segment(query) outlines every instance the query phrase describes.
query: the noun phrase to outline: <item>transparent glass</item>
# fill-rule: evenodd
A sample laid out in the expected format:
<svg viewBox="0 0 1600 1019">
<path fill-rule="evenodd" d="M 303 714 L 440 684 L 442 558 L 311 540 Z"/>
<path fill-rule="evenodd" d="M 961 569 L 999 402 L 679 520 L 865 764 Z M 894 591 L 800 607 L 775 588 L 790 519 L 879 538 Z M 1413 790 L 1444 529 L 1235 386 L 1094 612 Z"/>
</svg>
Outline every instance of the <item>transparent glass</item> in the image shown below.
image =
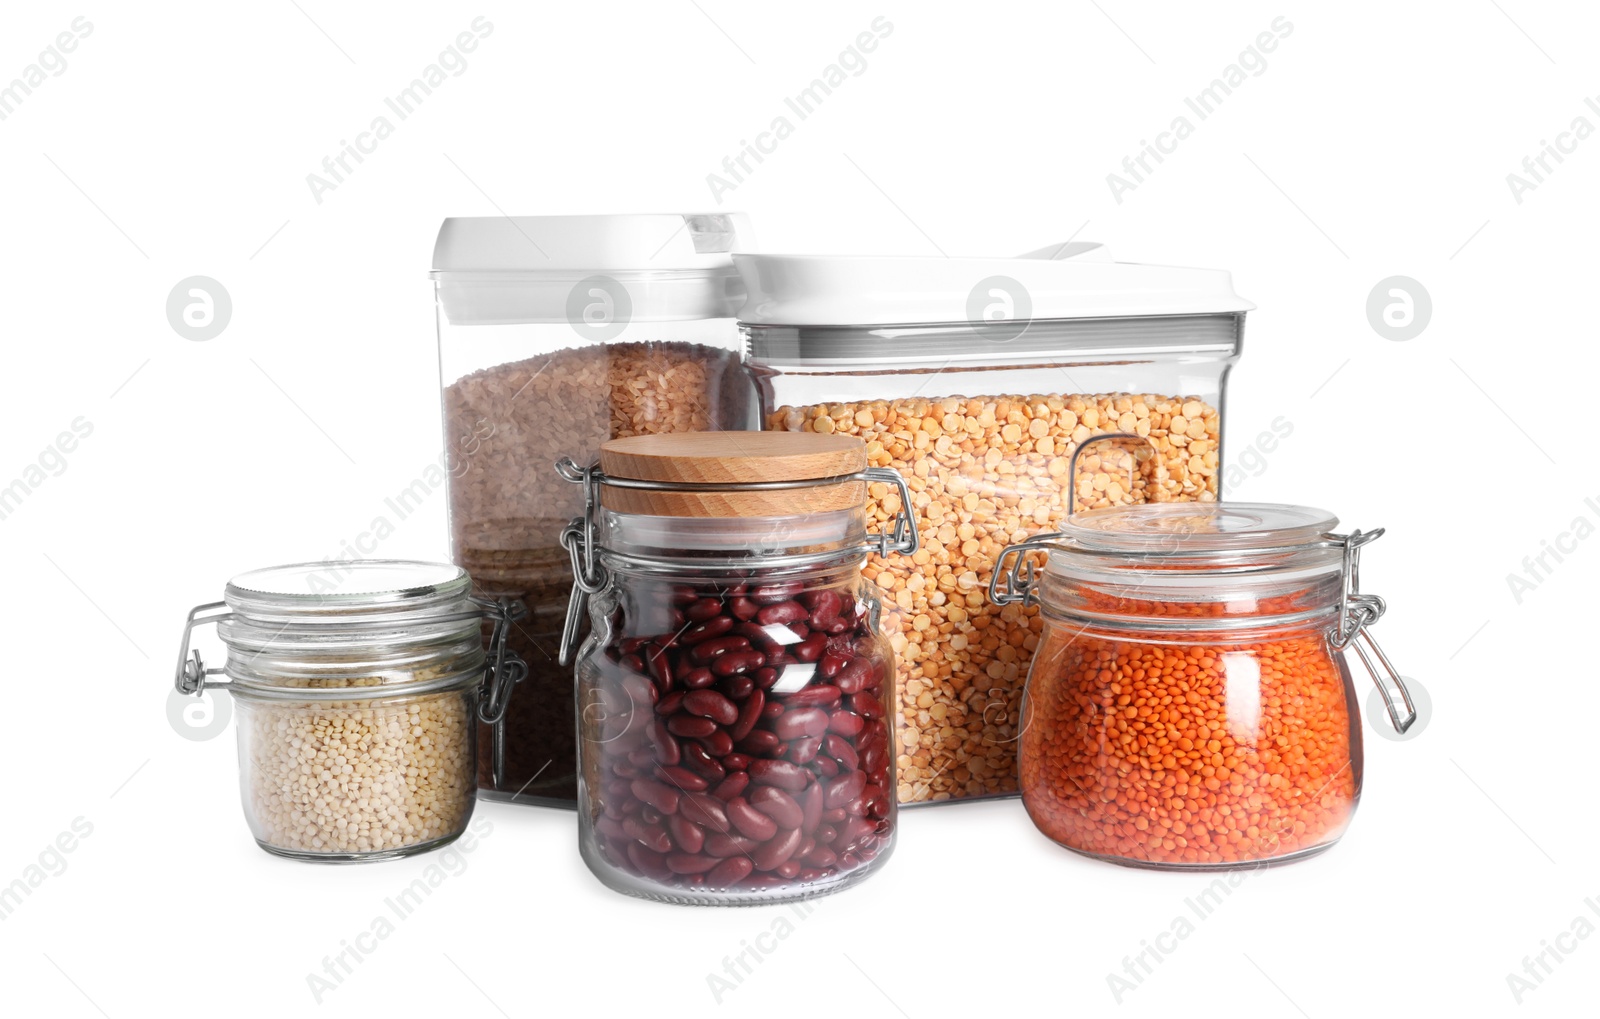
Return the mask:
<svg viewBox="0 0 1600 1019">
<path fill-rule="evenodd" d="M 589 464 L 607 439 L 656 432 L 754 427 L 752 385 L 741 370 L 737 329 L 732 319 L 655 320 L 642 313 L 690 287 L 692 295 L 732 288 L 737 278 L 729 268 L 724 279 L 698 274 L 621 274 L 640 313 L 595 332 L 583 322 L 529 321 L 528 307 L 561 299 L 583 280 L 528 274 L 436 273 L 445 457 L 394 501 L 401 516 L 438 488 L 448 487 L 453 559 L 473 576 L 475 594 L 520 599 L 528 613 L 511 631 L 507 645 L 527 663 L 530 675 L 514 690 L 502 723 L 480 733 L 479 779 L 485 797 L 571 808 L 576 796 L 576 748 L 569 718 L 573 673 L 556 662 L 556 649 L 572 581 L 566 552 L 559 547 L 560 531 L 582 508 L 582 490 L 559 479 L 552 466 L 562 455 Z"/>
<path fill-rule="evenodd" d="M 923 548 L 913 557 L 868 561 L 865 577 L 884 591 L 884 626 L 897 657 L 895 708 L 900 749 L 897 797 L 903 805 L 1017 793 L 1016 753 L 1023 685 L 1043 624 L 1034 606 L 994 606 L 985 593 L 999 551 L 1023 535 L 1058 528 L 1067 511 L 1071 456 L 1091 436 L 1125 432 L 1149 439 L 1153 456 L 1083 458 L 1075 491 L 1078 510 L 1135 503 L 1219 499 L 1223 474 L 1221 437 L 1226 375 L 1239 354 L 1242 314 L 1139 319 L 1032 322 L 1019 337 L 1014 322 L 991 328 L 968 323 L 874 328 L 807 328 L 744 325 L 765 428 L 852 434 L 866 440 L 870 465 L 897 468 L 910 484 Z M 891 488 L 876 485 L 869 513 L 879 527 L 901 508 Z"/>
<path fill-rule="evenodd" d="M 304 860 L 347 862 L 389 859 L 430 850 L 458 838 L 474 811 L 475 689 L 456 689 L 427 694 L 344 701 L 283 701 L 238 697 L 239 751 L 242 799 L 249 826 L 259 845 L 270 853 Z"/>
<path fill-rule="evenodd" d="M 627 515 L 608 513 L 605 561 L 612 581 L 591 603 L 592 632 L 578 660 L 580 846 L 587 865 L 605 884 L 628 895 L 686 904 L 756 904 L 799 899 L 834 892 L 864 878 L 890 854 L 896 832 L 891 731 L 885 708 L 893 656 L 879 629 L 879 603 L 859 571 L 862 512 L 842 514 L 848 535 L 805 547 L 812 552 L 843 551 L 827 562 L 777 568 L 762 560 L 799 550 L 794 535 L 811 530 L 805 520 L 723 521 L 722 538 L 707 531 L 705 520 L 639 517 L 630 540 Z M 683 540 L 658 552 L 684 557 L 679 569 L 641 568 L 615 550 L 646 551 L 638 539 L 658 540 L 675 532 Z M 741 526 L 769 541 L 728 541 L 726 533 Z M 730 561 L 729 548 L 758 548 Z"/>
<path fill-rule="evenodd" d="M 1237 627 L 1189 631 L 1157 621 L 1141 630 L 1136 619 L 1112 627 L 1096 626 L 1049 611 L 1027 685 L 1019 757 L 1021 794 L 1028 813 L 1040 831 L 1067 848 L 1113 862 L 1160 868 L 1220 869 L 1300 858 L 1327 849 L 1342 835 L 1357 805 L 1362 785 L 1362 743 L 1351 678 L 1342 654 L 1329 646 L 1330 610 L 1314 621 L 1273 627 L 1255 613 L 1299 607 L 1295 599 L 1245 601 Z M 1174 612 L 1225 620 L 1233 611 L 1221 602 Z"/>
</svg>

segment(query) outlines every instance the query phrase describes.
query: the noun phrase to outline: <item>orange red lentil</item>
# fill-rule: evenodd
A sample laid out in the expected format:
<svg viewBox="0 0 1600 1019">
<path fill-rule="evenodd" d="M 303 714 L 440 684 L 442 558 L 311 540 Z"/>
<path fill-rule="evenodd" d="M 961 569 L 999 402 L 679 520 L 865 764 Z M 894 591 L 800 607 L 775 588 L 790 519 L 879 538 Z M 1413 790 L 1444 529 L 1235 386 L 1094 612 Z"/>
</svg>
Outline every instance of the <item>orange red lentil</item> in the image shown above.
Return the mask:
<svg viewBox="0 0 1600 1019">
<path fill-rule="evenodd" d="M 1347 672 L 1332 655 L 1321 632 L 1311 629 L 1280 631 L 1251 643 L 1206 638 L 1081 632 L 1077 623 L 1049 621 L 1029 680 L 1019 765 L 1021 793 L 1034 823 L 1053 840 L 1084 853 L 1153 865 L 1223 866 L 1282 857 L 1333 843 L 1352 815 L 1360 787 L 1359 748 L 1353 755 Z"/>
</svg>

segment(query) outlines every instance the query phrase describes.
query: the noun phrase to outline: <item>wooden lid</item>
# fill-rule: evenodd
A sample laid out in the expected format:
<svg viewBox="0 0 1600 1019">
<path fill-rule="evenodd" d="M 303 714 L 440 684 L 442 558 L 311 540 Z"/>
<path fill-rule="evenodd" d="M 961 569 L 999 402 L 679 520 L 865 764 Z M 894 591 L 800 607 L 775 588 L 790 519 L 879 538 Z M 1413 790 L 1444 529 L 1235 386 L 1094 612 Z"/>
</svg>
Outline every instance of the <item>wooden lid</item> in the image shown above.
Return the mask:
<svg viewBox="0 0 1600 1019">
<path fill-rule="evenodd" d="M 691 485 L 812 480 L 852 475 L 866 468 L 865 444 L 856 437 L 798 432 L 721 431 L 649 434 L 611 440 L 601 445 L 600 464 L 605 476 Z M 866 501 L 866 483 L 853 481 L 820 486 L 788 489 L 720 492 L 644 490 L 602 486 L 601 505 L 620 512 L 670 516 L 721 517 L 786 516 L 857 508 Z"/>
</svg>

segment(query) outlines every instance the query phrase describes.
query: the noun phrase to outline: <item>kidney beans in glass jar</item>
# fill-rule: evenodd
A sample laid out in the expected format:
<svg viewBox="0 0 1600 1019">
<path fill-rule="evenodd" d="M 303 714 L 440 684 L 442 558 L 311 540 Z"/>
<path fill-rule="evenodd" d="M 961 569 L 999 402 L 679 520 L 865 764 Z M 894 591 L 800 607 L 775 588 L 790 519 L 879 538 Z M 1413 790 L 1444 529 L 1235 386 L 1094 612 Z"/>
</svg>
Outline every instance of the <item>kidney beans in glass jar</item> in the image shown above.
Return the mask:
<svg viewBox="0 0 1600 1019">
<path fill-rule="evenodd" d="M 780 493 L 804 514 L 707 518 L 601 511 L 599 557 L 607 580 L 592 597 L 591 634 L 578 664 L 581 846 L 590 868 L 612 888 L 630 894 L 683 903 L 732 904 L 779 901 L 831 892 L 863 876 L 892 849 L 895 818 L 892 740 L 886 701 L 893 675 L 892 651 L 878 629 L 879 603 L 859 572 L 866 546 L 861 495 L 841 508 L 836 500 L 814 507 L 805 491 Z M 779 493 L 767 493 L 745 509 L 761 509 Z M 825 478 L 855 472 L 836 467 Z"/>
</svg>

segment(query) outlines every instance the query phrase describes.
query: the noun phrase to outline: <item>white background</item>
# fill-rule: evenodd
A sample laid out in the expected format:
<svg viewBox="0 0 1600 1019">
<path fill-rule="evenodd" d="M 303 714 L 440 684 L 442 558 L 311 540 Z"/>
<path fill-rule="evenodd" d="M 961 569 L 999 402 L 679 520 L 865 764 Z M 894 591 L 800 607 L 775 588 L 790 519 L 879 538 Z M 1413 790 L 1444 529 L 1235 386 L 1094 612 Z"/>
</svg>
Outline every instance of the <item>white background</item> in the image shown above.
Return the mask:
<svg viewBox="0 0 1600 1019">
<path fill-rule="evenodd" d="M 164 710 L 182 617 L 239 570 L 337 554 L 440 451 L 429 249 L 442 216 L 717 209 L 705 180 L 881 14 L 894 32 L 723 204 L 752 213 L 767 251 L 1007 255 L 1073 236 L 1107 242 L 1119 259 L 1224 267 L 1257 305 L 1228 395 L 1231 459 L 1281 415 L 1294 431 L 1231 496 L 1321 504 L 1355 527 L 1387 526 L 1363 577 L 1391 606 L 1377 633 L 1399 666 L 1432 692 L 1437 717 L 1410 743 L 1368 737 L 1366 796 L 1347 838 L 1323 858 L 1250 876 L 1118 1006 L 1105 978 L 1173 921 L 1210 878 L 1120 869 L 1073 856 L 1034 831 L 1016 800 L 905 813 L 895 858 L 862 887 L 821 901 L 720 1006 L 706 981 L 783 910 L 690 910 L 630 900 L 603 889 L 577 859 L 573 814 L 485 804 L 492 829 L 451 878 L 320 1006 L 340 1013 L 937 1015 L 1016 1005 L 1053 1015 L 1497 1014 L 1518 1009 L 1505 977 L 1600 901 L 1592 762 L 1599 697 L 1588 653 L 1600 542 L 1583 543 L 1518 603 L 1506 579 L 1581 516 L 1600 523 L 1600 484 L 1593 472 L 1598 139 L 1587 139 L 1518 203 L 1505 178 L 1580 115 L 1600 89 L 1593 6 L 1521 0 L 1420 5 L 1040 3 L 751 5 L 722 0 L 456 6 L 264 0 L 247 5 L 9 4 L 0 36 L 0 82 L 20 72 L 81 14 L 94 29 L 0 126 L 6 339 L 0 484 L 10 483 L 80 415 L 94 431 L 0 526 L 9 675 L 0 884 L 10 883 L 79 816 L 94 830 L 0 927 L 0 1008 L 8 1015 L 266 1015 L 317 1009 L 305 977 L 368 925 L 431 858 L 358 868 L 299 866 L 258 851 L 239 812 L 233 733 L 193 743 L 171 729 Z M 481 14 L 494 26 L 468 63 L 319 204 L 305 180 Z M 1106 180 L 1281 15 L 1294 32 L 1142 185 L 1115 200 Z M 192 343 L 168 326 L 163 303 L 176 281 L 201 273 L 232 294 L 233 320 L 216 340 Z M 1368 325 L 1368 291 L 1396 273 L 1423 283 L 1435 311 L 1419 338 L 1392 343 Z M 1588 938 L 1519 1007 L 1556 1016 L 1593 1011 L 1600 937 Z M 384 556 L 445 557 L 444 499 L 438 496 L 380 547 Z"/>
</svg>

